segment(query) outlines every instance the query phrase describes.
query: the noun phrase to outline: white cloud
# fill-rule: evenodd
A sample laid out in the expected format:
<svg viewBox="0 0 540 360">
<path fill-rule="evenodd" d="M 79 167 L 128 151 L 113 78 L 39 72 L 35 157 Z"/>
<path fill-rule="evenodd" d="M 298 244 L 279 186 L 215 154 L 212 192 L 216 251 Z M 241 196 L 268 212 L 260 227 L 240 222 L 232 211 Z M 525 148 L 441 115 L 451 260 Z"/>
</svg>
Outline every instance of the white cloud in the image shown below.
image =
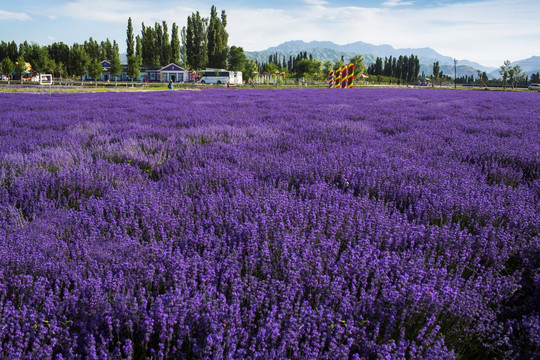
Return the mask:
<svg viewBox="0 0 540 360">
<path fill-rule="evenodd" d="M 25 13 L 20 13 L 10 12 L 2 10 L 0 10 L 0 20 L 13 20 L 24 21 L 31 20 L 31 17 Z"/>
<path fill-rule="evenodd" d="M 303 8 L 286 10 L 274 9 L 260 9 L 256 10 L 240 9 L 227 10 L 229 20 L 228 31 L 230 35 L 228 43 L 243 47 L 247 51 L 262 50 L 289 40 L 329 40 L 339 44 L 343 44 L 361 41 L 376 44 L 389 44 L 396 48 L 409 48 L 430 47 L 444 55 L 480 62 L 485 65 L 496 66 L 507 58 L 514 61 L 538 54 L 540 47 L 540 29 L 537 25 L 540 11 L 536 0 L 516 0 L 510 3 L 505 0 L 486 0 L 470 3 L 458 3 L 427 8 L 395 7 L 366 8 L 353 6 L 339 7 L 321 4 L 313 7 L 313 1 Z M 398 0 L 387 2 L 404 3 Z"/>
<path fill-rule="evenodd" d="M 312 6 L 323 6 L 328 4 L 328 2 L 323 0 L 304 0 L 304 4 L 305 3 Z"/>
<path fill-rule="evenodd" d="M 413 3 L 412 1 L 394 0 L 390 0 L 382 3 L 383 6 L 392 7 L 398 6 L 413 5 Z"/>
<path fill-rule="evenodd" d="M 54 37 L 49 35 L 50 36 L 47 36 L 48 39 L 52 41 L 56 40 L 55 39 Z"/>
<path fill-rule="evenodd" d="M 96 21 L 106 23 L 119 23 L 126 24 L 129 17 L 131 16 L 135 30 L 143 21 L 147 25 L 156 22 L 166 21 L 169 23 L 183 21 L 189 15 L 196 10 L 192 8 L 179 6 L 172 4 L 161 4 L 157 7 L 155 2 L 151 1 L 106 0 L 73 0 L 64 3 L 60 6 L 49 8 L 46 10 L 52 14 L 48 16 L 50 19 L 65 18 L 77 19 L 83 21 Z"/>
</svg>

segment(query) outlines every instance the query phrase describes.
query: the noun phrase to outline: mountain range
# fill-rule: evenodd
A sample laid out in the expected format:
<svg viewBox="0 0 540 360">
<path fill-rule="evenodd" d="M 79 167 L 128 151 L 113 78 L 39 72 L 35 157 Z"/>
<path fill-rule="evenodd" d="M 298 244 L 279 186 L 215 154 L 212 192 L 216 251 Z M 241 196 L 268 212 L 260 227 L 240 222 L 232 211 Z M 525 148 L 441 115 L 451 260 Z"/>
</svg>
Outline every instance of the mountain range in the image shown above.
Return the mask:
<svg viewBox="0 0 540 360">
<path fill-rule="evenodd" d="M 334 62 L 342 57 L 346 60 L 358 54 L 363 54 L 367 66 L 374 63 L 377 57 L 383 58 L 391 56 L 396 57 L 413 54 L 419 57 L 421 67 L 420 71 L 431 75 L 434 62 L 439 61 L 441 71 L 446 74 L 454 76 L 454 58 L 443 55 L 428 47 L 422 48 L 395 48 L 390 45 L 375 45 L 359 41 L 343 45 L 339 45 L 330 41 L 316 41 L 306 42 L 299 40 L 285 42 L 277 46 L 261 51 L 245 52 L 247 60 L 252 59 L 261 62 L 267 62 L 270 55 L 279 54 L 287 58 L 296 56 L 300 52 L 306 52 L 323 62 L 329 60 Z M 477 70 L 485 71 L 489 77 L 495 78 L 500 77 L 497 67 L 491 67 L 467 60 L 457 60 L 457 76 L 477 76 Z M 524 72 L 529 76 L 533 73 L 540 72 L 540 57 L 534 56 L 527 59 L 514 62 L 513 65 L 519 64 Z"/>
</svg>

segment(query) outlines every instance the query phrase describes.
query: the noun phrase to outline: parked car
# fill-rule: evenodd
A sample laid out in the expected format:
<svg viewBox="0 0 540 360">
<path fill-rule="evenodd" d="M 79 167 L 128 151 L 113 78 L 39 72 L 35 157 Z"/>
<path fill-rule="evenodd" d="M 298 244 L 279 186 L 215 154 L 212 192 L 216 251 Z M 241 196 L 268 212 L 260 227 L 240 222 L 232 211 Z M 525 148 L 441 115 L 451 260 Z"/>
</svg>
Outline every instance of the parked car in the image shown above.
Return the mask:
<svg viewBox="0 0 540 360">
<path fill-rule="evenodd" d="M 530 90 L 540 90 L 540 84 L 536 83 L 531 83 L 528 88 Z"/>
</svg>

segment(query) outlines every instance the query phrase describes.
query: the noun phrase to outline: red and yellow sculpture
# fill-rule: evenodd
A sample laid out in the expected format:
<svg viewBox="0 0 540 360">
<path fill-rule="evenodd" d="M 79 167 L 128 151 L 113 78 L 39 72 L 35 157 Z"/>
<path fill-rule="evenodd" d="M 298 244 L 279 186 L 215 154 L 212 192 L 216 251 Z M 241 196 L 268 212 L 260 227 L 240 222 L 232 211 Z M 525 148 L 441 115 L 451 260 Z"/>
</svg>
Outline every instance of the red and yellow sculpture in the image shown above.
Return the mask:
<svg viewBox="0 0 540 360">
<path fill-rule="evenodd" d="M 337 69 L 336 71 L 336 75 L 334 88 L 340 88 L 341 82 L 341 69 Z"/>
<path fill-rule="evenodd" d="M 329 76 L 329 88 L 353 88 L 354 78 L 354 65 L 352 63 L 348 65 L 344 65 L 340 68 L 335 71 L 330 71 Z"/>
<path fill-rule="evenodd" d="M 353 88 L 354 76 L 354 64 L 349 64 L 348 75 L 348 88 Z"/>
<path fill-rule="evenodd" d="M 341 88 L 347 88 L 348 74 L 348 67 L 347 65 L 343 65 L 341 71 L 342 76 L 341 79 Z"/>
</svg>

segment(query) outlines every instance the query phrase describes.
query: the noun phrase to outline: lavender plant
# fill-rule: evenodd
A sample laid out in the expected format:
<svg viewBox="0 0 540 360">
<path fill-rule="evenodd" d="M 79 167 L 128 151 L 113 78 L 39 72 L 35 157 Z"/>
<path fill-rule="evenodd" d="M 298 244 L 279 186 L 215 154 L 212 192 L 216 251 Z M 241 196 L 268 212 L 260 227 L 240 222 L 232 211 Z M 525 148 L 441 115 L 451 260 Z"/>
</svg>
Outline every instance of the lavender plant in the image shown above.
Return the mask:
<svg viewBox="0 0 540 360">
<path fill-rule="evenodd" d="M 414 90 L 213 90 L 194 92 L 31 95 L 7 93 L 0 101 L 0 358 L 57 359 L 239 359 L 360 359 L 393 358 L 429 359 L 540 358 L 540 208 L 540 104 L 537 94 Z"/>
</svg>

